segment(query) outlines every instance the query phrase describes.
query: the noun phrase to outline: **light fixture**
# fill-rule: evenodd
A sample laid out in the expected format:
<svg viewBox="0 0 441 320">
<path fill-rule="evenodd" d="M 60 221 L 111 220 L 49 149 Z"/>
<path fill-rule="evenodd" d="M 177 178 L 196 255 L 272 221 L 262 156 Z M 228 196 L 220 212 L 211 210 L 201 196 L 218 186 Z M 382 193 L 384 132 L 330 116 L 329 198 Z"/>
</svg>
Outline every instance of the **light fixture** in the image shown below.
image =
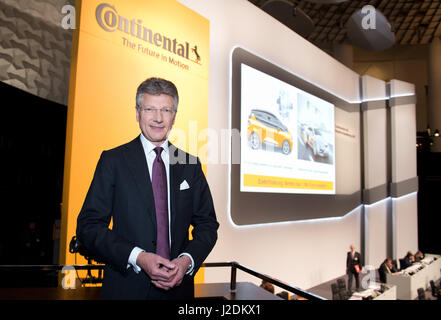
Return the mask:
<svg viewBox="0 0 441 320">
<path fill-rule="evenodd" d="M 345 26 L 347 30 L 347 37 L 352 44 L 365 50 L 380 51 L 385 50 L 393 46 L 395 42 L 395 35 L 387 18 L 378 10 L 374 11 L 373 19 L 375 19 L 374 24 L 372 25 L 366 25 L 366 14 L 363 8 L 356 10 L 348 19 Z M 368 20 L 370 24 L 372 24 L 372 21 Z"/>
<path fill-rule="evenodd" d="M 261 7 L 261 9 L 298 34 L 306 39 L 314 30 L 314 21 L 301 9 L 297 7 L 291 2 L 287 0 L 271 0 L 264 3 Z"/>
<path fill-rule="evenodd" d="M 438 129 L 434 129 L 436 130 L 432 133 L 434 134 L 432 134 L 431 128 L 428 126 L 426 130 L 427 131 L 427 135 L 430 137 L 439 137 L 440 135 L 440 133 Z"/>
<path fill-rule="evenodd" d="M 417 144 L 416 146 L 418 151 L 429 151 L 430 153 L 430 147 L 431 147 L 438 141 L 434 139 L 440 137 L 440 134 L 439 129 L 435 129 L 432 133 L 430 126 L 427 126 L 427 128 L 425 131 L 417 132 Z"/>
</svg>

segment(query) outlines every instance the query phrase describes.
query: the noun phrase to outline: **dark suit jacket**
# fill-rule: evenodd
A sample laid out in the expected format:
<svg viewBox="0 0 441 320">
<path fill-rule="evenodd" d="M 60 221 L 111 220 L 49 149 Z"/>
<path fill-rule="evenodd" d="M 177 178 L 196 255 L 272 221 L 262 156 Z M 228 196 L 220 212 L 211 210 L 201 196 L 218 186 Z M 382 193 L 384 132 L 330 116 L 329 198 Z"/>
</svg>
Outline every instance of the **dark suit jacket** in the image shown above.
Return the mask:
<svg viewBox="0 0 441 320">
<path fill-rule="evenodd" d="M 381 282 L 386 283 L 387 278 L 386 274 L 389 273 L 393 273 L 397 272 L 396 268 L 392 265 L 391 269 L 390 267 L 389 269 L 384 261 L 380 266 L 378 272 L 379 272 L 380 280 Z"/>
<path fill-rule="evenodd" d="M 411 260 L 410 260 L 407 256 L 402 259 L 400 259 L 400 269 L 403 270 L 409 267 L 413 264 Z"/>
<path fill-rule="evenodd" d="M 149 252 L 156 252 L 156 219 L 153 192 L 144 150 L 139 136 L 132 141 L 109 151 L 104 151 L 99 159 L 93 179 L 77 221 L 77 237 L 86 248 L 106 263 L 102 292 L 102 299 L 148 299 L 157 297 L 155 293 L 158 289 L 151 284 L 150 279 L 145 272 L 135 273 L 132 267 L 127 268 L 129 256 L 135 245 Z M 198 159 L 171 145 L 170 146 L 170 178 L 169 185 L 170 189 L 171 231 L 171 260 L 185 251 L 194 258 L 194 274 L 211 251 L 217 239 L 218 224 L 210 191 Z M 165 293 L 165 299 L 182 299 L 193 298 L 194 290 L 193 276 L 186 275 L 181 285 Z M 185 179 L 191 188 L 180 191 L 180 185 Z M 193 240 L 189 240 L 189 226 L 194 226 L 192 233 Z M 113 226 L 111 230 L 107 227 L 113 218 Z M 179 159 L 179 163 L 173 163 L 175 159 Z"/>
<path fill-rule="evenodd" d="M 352 273 L 356 273 L 355 266 L 356 265 L 358 265 L 361 271 L 362 265 L 361 255 L 359 252 L 355 252 L 354 254 L 354 258 L 352 258 L 351 253 L 352 252 L 348 252 L 347 255 L 346 267 L 346 271 L 347 273 L 351 272 Z"/>
</svg>

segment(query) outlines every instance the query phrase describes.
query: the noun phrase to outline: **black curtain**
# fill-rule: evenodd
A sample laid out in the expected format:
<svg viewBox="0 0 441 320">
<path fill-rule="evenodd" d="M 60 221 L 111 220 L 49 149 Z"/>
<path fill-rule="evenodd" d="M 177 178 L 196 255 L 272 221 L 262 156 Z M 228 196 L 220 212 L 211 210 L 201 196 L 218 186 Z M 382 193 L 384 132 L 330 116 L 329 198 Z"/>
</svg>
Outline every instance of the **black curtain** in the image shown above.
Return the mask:
<svg viewBox="0 0 441 320">
<path fill-rule="evenodd" d="M 440 235 L 441 219 L 441 207 L 440 203 L 441 191 L 441 153 L 426 151 L 420 151 L 417 158 L 419 182 L 418 199 L 418 230 L 419 248 L 424 253 L 441 254 L 441 239 Z M 437 143 L 441 143 L 441 141 L 436 141 Z"/>
<path fill-rule="evenodd" d="M 61 219 L 60 205 L 62 197 L 62 187 L 64 162 L 67 107 L 41 98 L 4 83 L 0 81 L 0 94 L 2 101 L 0 112 L 0 220 L 0 264 L 52 264 L 53 250 L 53 226 L 56 219 Z M 30 249 L 25 245 L 31 241 L 37 248 L 38 254 L 30 255 Z M 34 226 L 29 226 L 29 222 L 35 222 Z"/>
</svg>

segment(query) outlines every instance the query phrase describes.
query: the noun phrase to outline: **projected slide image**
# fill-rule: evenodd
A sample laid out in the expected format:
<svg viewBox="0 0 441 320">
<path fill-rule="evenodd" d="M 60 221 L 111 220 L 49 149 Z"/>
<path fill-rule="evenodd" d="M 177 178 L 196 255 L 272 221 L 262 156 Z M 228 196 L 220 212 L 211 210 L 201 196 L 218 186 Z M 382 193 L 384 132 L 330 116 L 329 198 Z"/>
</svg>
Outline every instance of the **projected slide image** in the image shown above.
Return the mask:
<svg viewBox="0 0 441 320">
<path fill-rule="evenodd" d="M 335 194 L 334 137 L 334 106 L 329 103 L 278 79 L 246 65 L 242 63 L 241 72 L 241 191 L 253 192 L 298 193 Z"/>
<path fill-rule="evenodd" d="M 333 110 L 327 105 L 299 93 L 297 101 L 298 103 L 298 159 L 302 160 L 313 161 L 331 164 L 334 162 L 333 156 L 334 152 L 334 135 L 333 131 L 334 127 L 333 122 L 334 124 Z"/>
<path fill-rule="evenodd" d="M 261 149 L 271 151 L 279 151 L 286 155 L 291 152 L 293 143 L 291 134 L 287 127 L 273 114 L 267 111 L 259 109 L 252 109 L 248 119 L 247 133 L 250 148 L 255 149 Z"/>
</svg>

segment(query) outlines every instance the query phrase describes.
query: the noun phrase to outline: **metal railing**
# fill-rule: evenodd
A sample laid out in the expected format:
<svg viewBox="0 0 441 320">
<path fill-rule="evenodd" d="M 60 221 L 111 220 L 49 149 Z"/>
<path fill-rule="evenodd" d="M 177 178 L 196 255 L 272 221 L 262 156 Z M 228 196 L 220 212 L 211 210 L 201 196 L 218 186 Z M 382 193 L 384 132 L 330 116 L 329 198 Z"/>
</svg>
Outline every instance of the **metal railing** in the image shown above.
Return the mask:
<svg viewBox="0 0 441 320">
<path fill-rule="evenodd" d="M 277 286 L 308 300 L 314 300 L 312 301 L 323 300 L 327 300 L 327 299 L 294 286 L 285 283 L 279 280 L 258 272 L 238 263 L 239 262 L 221 262 L 207 263 L 203 263 L 201 267 L 209 268 L 214 267 L 231 267 L 231 271 L 230 290 L 232 293 L 236 292 L 237 274 L 237 269 L 241 270 L 249 274 L 273 284 L 273 285 Z"/>
</svg>

